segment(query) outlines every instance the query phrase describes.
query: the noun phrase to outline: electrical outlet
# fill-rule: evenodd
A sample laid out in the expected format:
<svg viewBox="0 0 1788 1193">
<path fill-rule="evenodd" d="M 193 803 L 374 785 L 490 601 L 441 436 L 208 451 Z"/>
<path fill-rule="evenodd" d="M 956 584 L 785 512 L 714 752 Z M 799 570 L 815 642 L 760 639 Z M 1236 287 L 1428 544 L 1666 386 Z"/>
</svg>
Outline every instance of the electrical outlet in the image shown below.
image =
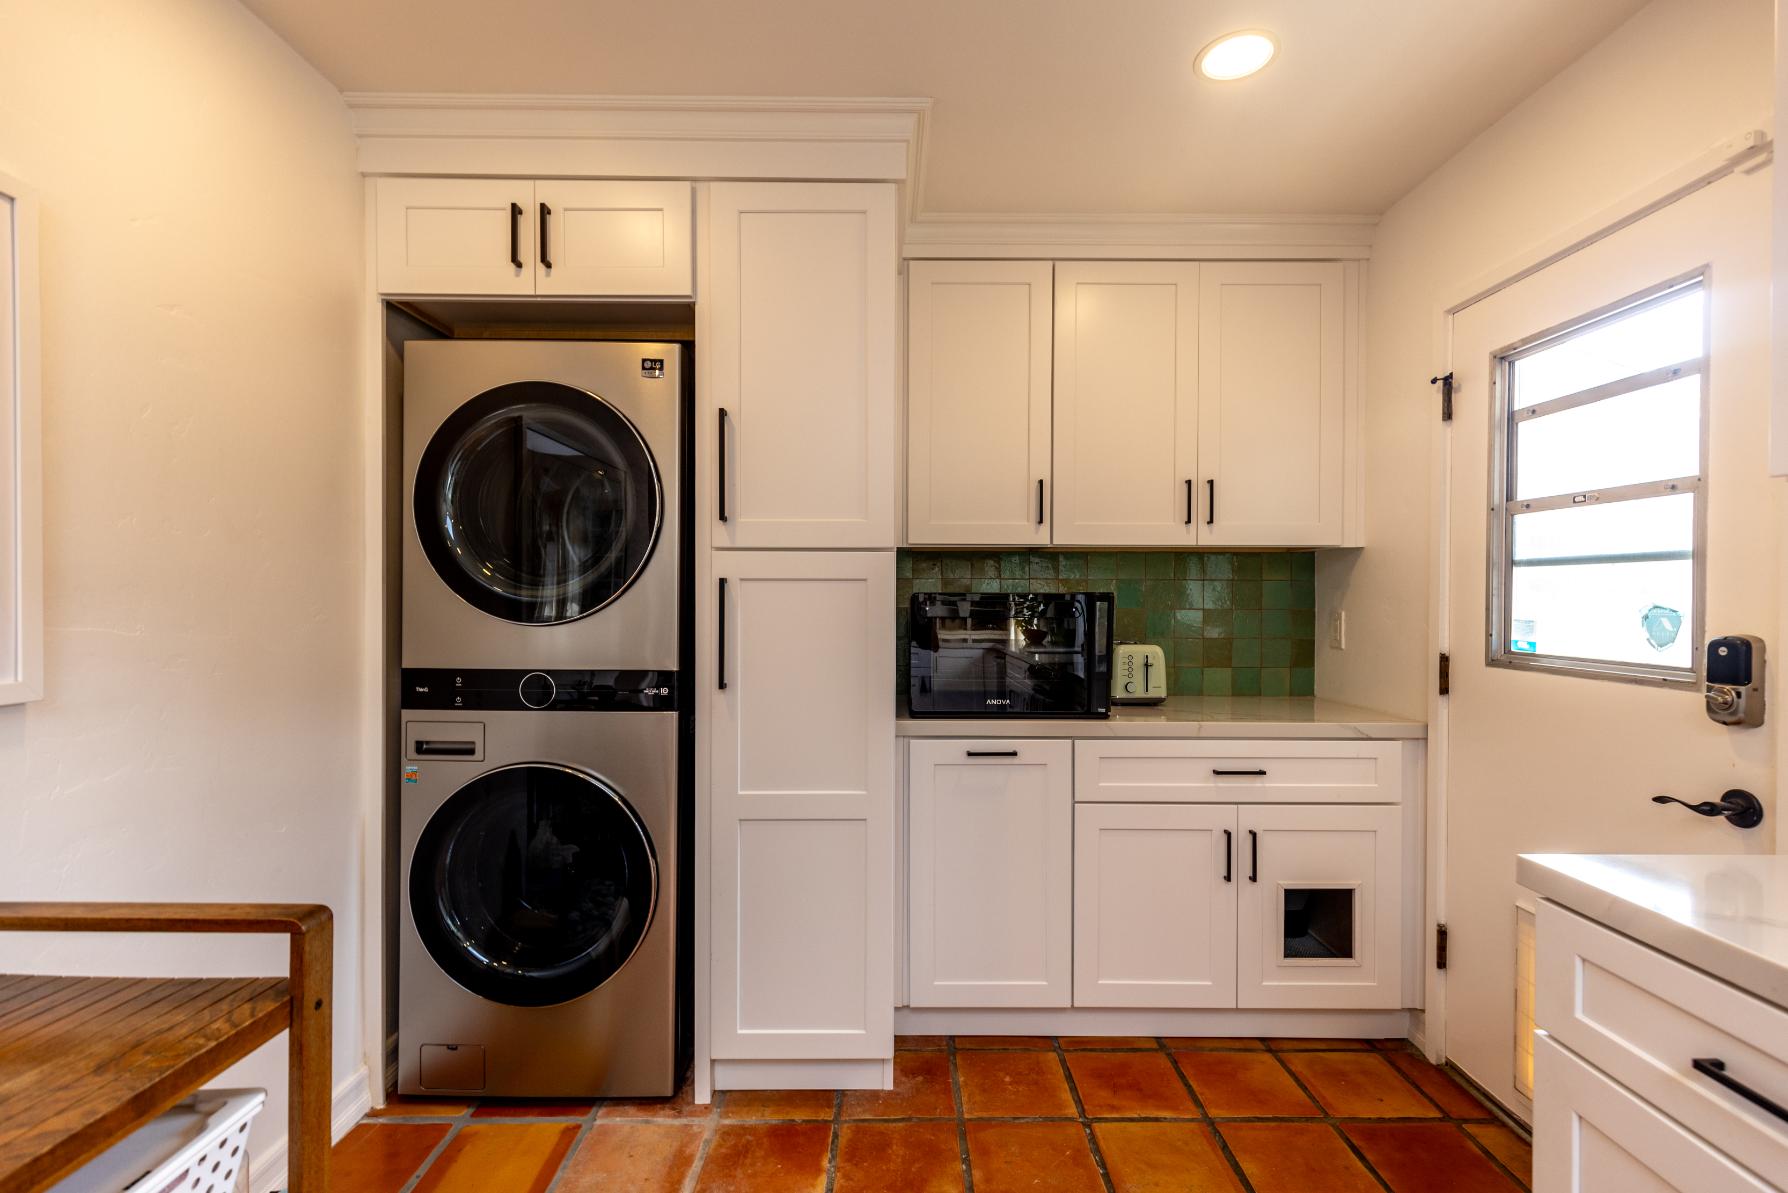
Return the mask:
<svg viewBox="0 0 1788 1193">
<path fill-rule="evenodd" d="M 1332 613 L 1329 630 L 1329 645 L 1331 649 L 1340 650 L 1346 650 L 1346 615 L 1344 610 L 1338 610 Z"/>
</svg>

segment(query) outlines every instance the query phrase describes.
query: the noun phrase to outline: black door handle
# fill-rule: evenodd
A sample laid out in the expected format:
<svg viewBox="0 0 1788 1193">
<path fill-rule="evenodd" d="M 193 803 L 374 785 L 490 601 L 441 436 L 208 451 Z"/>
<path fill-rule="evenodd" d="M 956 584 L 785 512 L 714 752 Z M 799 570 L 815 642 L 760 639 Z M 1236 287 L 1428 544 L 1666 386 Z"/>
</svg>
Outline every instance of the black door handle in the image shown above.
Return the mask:
<svg viewBox="0 0 1788 1193">
<path fill-rule="evenodd" d="M 1258 835 L 1256 830 L 1248 830 L 1250 839 L 1251 863 L 1249 882 L 1258 882 Z"/>
<path fill-rule="evenodd" d="M 969 750 L 965 751 L 966 756 L 971 758 L 986 757 L 1018 757 L 1020 751 L 1014 750 L 985 751 Z"/>
<path fill-rule="evenodd" d="M 1233 881 L 1233 834 L 1231 830 L 1225 828 L 1223 832 L 1225 841 L 1225 869 L 1223 879 L 1227 884 Z"/>
<path fill-rule="evenodd" d="M 1185 525 L 1192 525 L 1194 518 L 1194 501 L 1193 480 L 1189 478 L 1185 480 Z"/>
<path fill-rule="evenodd" d="M 552 262 L 550 258 L 548 225 L 551 208 L 542 201 L 539 205 L 539 216 L 540 224 L 539 235 L 540 263 L 547 269 L 553 269 Z"/>
<path fill-rule="evenodd" d="M 717 685 L 719 690 L 727 689 L 726 670 L 726 642 L 727 578 L 721 576 L 718 581 L 717 650 Z"/>
<path fill-rule="evenodd" d="M 1723 816 L 1733 825 L 1740 828 L 1753 828 L 1762 823 L 1764 814 L 1761 802 L 1754 794 L 1742 789 L 1732 789 L 1725 792 L 1720 801 L 1705 801 L 1693 803 L 1665 795 L 1652 796 L 1652 802 L 1659 804 L 1679 804 L 1700 815 L 1708 817 Z"/>
<path fill-rule="evenodd" d="M 1215 483 L 1214 479 L 1207 479 L 1207 512 L 1206 525 L 1214 525 L 1215 509 Z"/>
<path fill-rule="evenodd" d="M 1776 1102 L 1729 1075 L 1724 1061 L 1717 1058 L 1696 1058 L 1691 1061 L 1693 1069 L 1779 1119 L 1788 1122 L 1788 1108 Z"/>
<path fill-rule="evenodd" d="M 1213 768 L 1212 772 L 1213 776 L 1242 776 L 1265 777 L 1268 772 L 1264 769 L 1219 769 Z"/>
<path fill-rule="evenodd" d="M 1040 477 L 1037 481 L 1037 516 L 1036 521 L 1038 525 L 1043 525 L 1045 518 L 1044 493 L 1044 480 Z"/>
<path fill-rule="evenodd" d="M 728 411 L 722 406 L 718 411 L 717 441 L 718 449 L 717 489 L 718 513 L 718 520 L 723 523 L 728 521 L 726 494 L 727 490 L 727 437 Z"/>
<path fill-rule="evenodd" d="M 512 265 L 518 269 L 524 268 L 519 252 L 520 220 L 524 211 L 519 204 L 512 202 L 510 206 L 511 221 L 510 234 L 510 257 Z"/>
</svg>

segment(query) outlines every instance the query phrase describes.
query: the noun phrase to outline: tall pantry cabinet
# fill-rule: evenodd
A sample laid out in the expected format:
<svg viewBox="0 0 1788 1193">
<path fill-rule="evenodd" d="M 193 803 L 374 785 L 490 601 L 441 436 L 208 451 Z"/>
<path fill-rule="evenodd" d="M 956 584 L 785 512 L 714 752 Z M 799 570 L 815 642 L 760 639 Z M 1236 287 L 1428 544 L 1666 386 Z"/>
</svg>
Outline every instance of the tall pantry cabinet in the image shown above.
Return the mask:
<svg viewBox="0 0 1788 1193">
<path fill-rule="evenodd" d="M 700 740 L 709 791 L 709 1048 L 717 1088 L 881 1083 L 892 1055 L 894 835 L 894 587 L 898 257 L 892 184 L 716 183 L 705 192 L 705 238 L 698 250 L 698 517 L 707 523 L 697 591 Z"/>
</svg>

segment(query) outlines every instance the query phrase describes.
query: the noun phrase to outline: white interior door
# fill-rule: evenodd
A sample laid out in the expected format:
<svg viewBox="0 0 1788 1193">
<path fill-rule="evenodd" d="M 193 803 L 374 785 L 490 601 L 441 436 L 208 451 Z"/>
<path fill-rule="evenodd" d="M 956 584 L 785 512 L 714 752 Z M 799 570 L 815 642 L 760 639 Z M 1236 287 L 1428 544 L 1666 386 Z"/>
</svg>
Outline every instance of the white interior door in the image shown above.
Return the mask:
<svg viewBox="0 0 1788 1193">
<path fill-rule="evenodd" d="M 1646 665 L 1699 662 L 1697 622 L 1711 635 L 1754 633 L 1783 644 L 1779 593 L 1780 491 L 1767 475 L 1769 177 L 1733 174 L 1457 313 L 1451 330 L 1456 416 L 1450 425 L 1445 640 L 1451 656 L 1450 747 L 1446 776 L 1445 919 L 1450 930 L 1445 1033 L 1447 1058 L 1521 1114 L 1531 1110 L 1516 1058 L 1516 854 L 1523 852 L 1769 852 L 1773 823 L 1749 832 L 1649 800 L 1660 792 L 1699 802 L 1740 786 L 1774 804 L 1774 730 L 1726 728 L 1709 721 L 1698 684 L 1656 685 L 1533 668 L 1532 657 L 1589 652 L 1625 653 Z M 1499 402 L 1512 401 L 1519 457 L 1513 510 L 1545 488 L 1565 491 L 1537 504 L 1567 506 L 1566 516 L 1636 518 L 1626 480 L 1692 465 L 1698 434 L 1691 415 L 1670 415 L 1656 385 L 1638 386 L 1617 402 L 1556 409 L 1627 383 L 1594 388 L 1609 370 L 1635 376 L 1656 362 L 1665 333 L 1639 324 L 1638 335 L 1575 344 L 1576 363 L 1562 357 L 1504 377 L 1506 353 L 1677 279 L 1705 272 L 1705 370 L 1676 383 L 1705 387 L 1705 471 L 1670 499 L 1699 504 L 1706 615 L 1698 620 L 1685 565 L 1652 539 L 1667 522 L 1688 543 L 1693 520 L 1644 515 L 1644 535 L 1608 522 L 1555 529 L 1517 541 L 1519 583 L 1508 622 L 1488 611 L 1491 546 L 1501 538 L 1491 457 Z M 1579 422 L 1543 428 L 1528 442 L 1534 412 Z M 1490 665 L 1487 654 L 1497 646 L 1530 662 Z M 1572 564 L 1585 556 L 1626 555 L 1624 563 Z"/>
</svg>

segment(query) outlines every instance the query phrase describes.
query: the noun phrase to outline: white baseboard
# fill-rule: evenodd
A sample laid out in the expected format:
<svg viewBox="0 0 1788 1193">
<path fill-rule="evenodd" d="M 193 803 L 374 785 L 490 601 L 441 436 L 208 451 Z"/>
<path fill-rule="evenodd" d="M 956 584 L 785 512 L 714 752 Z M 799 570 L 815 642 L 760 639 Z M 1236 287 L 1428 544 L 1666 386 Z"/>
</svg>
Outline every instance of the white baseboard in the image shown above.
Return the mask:
<svg viewBox="0 0 1788 1193">
<path fill-rule="evenodd" d="M 892 1059 L 866 1059 L 862 1060 L 714 1060 L 712 1069 L 714 1090 L 849 1089 L 887 1090 L 892 1088 Z"/>
<path fill-rule="evenodd" d="M 371 1095 L 368 1070 L 363 1066 L 354 1074 L 337 1085 L 332 1094 L 331 1119 L 331 1143 L 338 1141 L 350 1131 L 371 1108 Z M 287 1179 L 288 1157 L 288 1138 L 283 1136 L 259 1155 L 250 1156 L 250 1183 L 253 1193 L 271 1193 L 284 1188 Z"/>
<path fill-rule="evenodd" d="M 999 1035 L 1276 1036 L 1326 1038 L 1406 1038 L 1411 1013 L 1404 1010 L 1360 1011 L 1249 1010 L 1228 1009 L 970 1008 L 905 1008 L 895 1009 L 894 1026 L 896 1034 Z"/>
</svg>

